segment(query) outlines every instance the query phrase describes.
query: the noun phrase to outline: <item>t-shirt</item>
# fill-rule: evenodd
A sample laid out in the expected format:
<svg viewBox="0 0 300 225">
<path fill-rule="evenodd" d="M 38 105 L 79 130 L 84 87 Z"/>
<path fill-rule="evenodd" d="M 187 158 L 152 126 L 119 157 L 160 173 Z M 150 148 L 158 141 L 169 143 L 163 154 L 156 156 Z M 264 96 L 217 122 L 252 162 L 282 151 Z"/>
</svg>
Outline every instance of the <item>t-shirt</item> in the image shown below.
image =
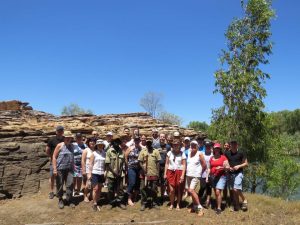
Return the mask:
<svg viewBox="0 0 300 225">
<path fill-rule="evenodd" d="M 160 154 L 161 158 L 160 162 L 159 162 L 161 167 L 164 167 L 165 165 L 166 158 L 167 154 L 171 149 L 171 146 L 167 144 L 164 146 L 160 146 L 162 147 L 158 148 L 158 150 Z"/>
<path fill-rule="evenodd" d="M 64 136 L 60 137 L 56 136 L 52 137 L 51 137 L 48 142 L 47 145 L 50 149 L 50 153 L 51 161 L 52 161 L 53 154 L 55 149 L 58 144 L 64 141 Z"/>
<path fill-rule="evenodd" d="M 117 150 L 113 147 L 110 147 L 106 153 L 106 157 L 105 162 L 107 164 L 111 164 L 111 168 L 117 173 L 121 174 L 121 176 L 122 176 L 126 175 L 123 172 L 123 166 L 125 163 L 125 159 L 123 151 L 120 149 Z M 115 178 L 112 172 L 108 170 L 107 177 L 114 178 Z"/>
<path fill-rule="evenodd" d="M 223 155 L 221 155 L 220 158 L 216 159 L 215 159 L 212 157 L 211 156 L 210 163 L 210 173 L 215 176 L 220 176 L 224 175 L 225 172 L 224 169 L 217 169 L 218 166 L 222 167 L 224 166 L 224 162 L 228 159 Z"/>
<path fill-rule="evenodd" d="M 203 146 L 201 146 L 199 147 L 199 151 L 203 153 L 204 155 L 206 148 L 204 144 Z"/>
<path fill-rule="evenodd" d="M 173 151 L 169 151 L 167 154 L 168 158 L 169 158 L 169 162 L 168 169 L 171 170 L 183 170 L 183 166 L 182 162 L 184 159 L 185 161 L 187 157 L 186 157 L 185 153 L 181 152 L 181 151 L 177 154 L 176 155 Z"/>
<path fill-rule="evenodd" d="M 145 168 L 147 172 L 147 176 L 159 176 L 159 172 L 157 167 L 157 163 L 161 160 L 161 157 L 159 152 L 157 149 L 153 149 L 152 152 L 149 153 L 147 148 L 143 148 L 140 153 L 138 159 L 141 163 L 142 162 L 143 167 Z M 147 165 L 147 169 L 146 166 L 146 161 L 148 162 Z"/>
<path fill-rule="evenodd" d="M 154 149 L 157 149 L 161 147 L 160 143 L 160 139 L 159 138 L 155 139 L 153 137 L 153 141 L 152 146 Z"/>
<path fill-rule="evenodd" d="M 202 173 L 202 178 L 206 178 L 207 171 L 210 166 L 210 160 L 213 155 L 212 153 L 208 155 L 206 154 L 204 154 L 204 158 L 207 166 L 206 170 Z"/>
<path fill-rule="evenodd" d="M 189 154 L 190 148 L 191 147 L 188 148 L 183 147 L 182 146 L 181 151 L 185 153 L 186 157 L 187 159 Z"/>
<path fill-rule="evenodd" d="M 246 158 L 246 154 L 243 151 L 239 150 L 235 153 L 232 153 L 232 151 L 227 151 L 225 152 L 225 156 L 227 157 L 230 167 L 234 167 L 234 166 L 242 164 Z M 243 172 L 243 168 L 241 168 L 236 171 L 230 172 L 232 173 L 236 173 Z"/>
</svg>

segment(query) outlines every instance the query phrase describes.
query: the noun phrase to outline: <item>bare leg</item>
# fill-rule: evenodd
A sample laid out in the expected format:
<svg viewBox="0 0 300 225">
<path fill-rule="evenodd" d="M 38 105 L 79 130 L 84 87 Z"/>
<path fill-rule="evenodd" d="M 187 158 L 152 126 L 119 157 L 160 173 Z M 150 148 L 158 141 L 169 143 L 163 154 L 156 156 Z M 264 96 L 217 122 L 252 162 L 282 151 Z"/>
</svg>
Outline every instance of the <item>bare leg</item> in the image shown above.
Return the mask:
<svg viewBox="0 0 300 225">
<path fill-rule="evenodd" d="M 169 186 L 169 190 L 170 190 L 169 194 L 170 198 L 170 208 L 168 209 L 173 209 L 175 197 L 175 192 L 174 188 L 170 185 Z"/>
<path fill-rule="evenodd" d="M 221 209 L 222 197 L 221 192 L 223 191 L 219 189 L 214 189 L 216 197 L 217 205 L 217 209 Z"/>
</svg>

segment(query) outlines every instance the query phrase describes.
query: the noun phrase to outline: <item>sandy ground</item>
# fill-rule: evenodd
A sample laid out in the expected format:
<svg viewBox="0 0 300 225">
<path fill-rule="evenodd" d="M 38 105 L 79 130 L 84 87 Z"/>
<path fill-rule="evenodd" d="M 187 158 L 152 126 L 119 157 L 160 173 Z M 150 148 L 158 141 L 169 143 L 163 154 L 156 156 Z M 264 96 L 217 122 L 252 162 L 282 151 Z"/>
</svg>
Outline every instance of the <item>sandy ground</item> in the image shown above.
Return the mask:
<svg viewBox="0 0 300 225">
<path fill-rule="evenodd" d="M 249 210 L 246 212 L 231 212 L 227 207 L 221 215 L 216 215 L 213 209 L 205 210 L 204 217 L 198 217 L 196 214 L 188 213 L 186 207 L 178 211 L 169 211 L 167 204 L 162 205 L 159 210 L 153 209 L 147 209 L 143 212 L 140 211 L 140 205 L 139 201 L 134 207 L 127 207 L 127 211 L 117 208 L 109 209 L 109 206 L 103 205 L 100 212 L 92 212 L 91 203 L 80 202 L 74 210 L 66 206 L 63 210 L 58 208 L 58 198 L 52 200 L 48 199 L 48 190 L 46 184 L 43 184 L 40 192 L 32 196 L 26 196 L 19 199 L 0 201 L 0 224 L 7 225 L 30 224 L 115 224 L 270 224 L 300 224 L 300 201 L 290 203 L 280 200 L 258 195 L 247 195 L 249 203 Z"/>
</svg>

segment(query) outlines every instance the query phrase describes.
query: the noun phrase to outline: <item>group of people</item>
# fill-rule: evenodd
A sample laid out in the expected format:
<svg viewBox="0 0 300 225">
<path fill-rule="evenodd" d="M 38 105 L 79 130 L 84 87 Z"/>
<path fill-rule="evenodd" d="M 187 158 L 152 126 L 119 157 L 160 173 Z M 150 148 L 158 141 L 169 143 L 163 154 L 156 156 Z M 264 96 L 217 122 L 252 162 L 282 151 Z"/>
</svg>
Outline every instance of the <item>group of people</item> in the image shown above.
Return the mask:
<svg viewBox="0 0 300 225">
<path fill-rule="evenodd" d="M 232 140 L 223 146 L 217 141 L 212 141 L 200 135 L 192 140 L 188 137 L 182 138 L 178 131 L 168 135 L 161 133 L 155 128 L 152 132 L 152 137 L 141 136 L 138 128 L 131 130 L 125 127 L 121 136 L 114 139 L 112 131 L 107 133 L 105 140 L 101 139 L 95 130 L 87 140 L 80 132 L 74 135 L 69 131 L 64 131 L 63 126 L 57 126 L 56 135 L 48 141 L 46 151 L 50 158 L 50 189 L 49 198 L 53 199 L 55 195 L 59 200 L 58 205 L 61 210 L 66 205 L 76 207 L 73 200 L 75 195 L 83 195 L 85 203 L 92 201 L 92 207 L 94 211 L 100 211 L 99 200 L 101 196 L 103 185 L 107 186 L 107 199 L 111 207 L 119 207 L 124 210 L 129 206 L 133 206 L 140 197 L 141 205 L 140 211 L 144 211 L 147 206 L 157 209 L 163 204 L 165 197 L 169 196 L 169 210 L 180 210 L 183 198 L 191 197 L 192 201 L 188 208 L 189 212 L 193 212 L 200 216 L 204 214 L 203 208 L 209 208 L 211 204 L 212 189 L 215 195 L 215 209 L 217 214 L 221 214 L 222 194 L 225 199 L 230 199 L 229 203 L 232 205 L 232 210 L 236 211 L 240 209 L 247 210 L 247 201 L 242 191 L 243 170 L 248 164 L 245 153 L 239 150 L 237 140 Z M 56 180 L 56 194 L 54 194 L 54 184 Z M 227 193 L 229 188 L 230 198 Z M 65 197 L 63 199 L 65 187 Z M 242 204 L 239 203 L 242 198 Z"/>
</svg>

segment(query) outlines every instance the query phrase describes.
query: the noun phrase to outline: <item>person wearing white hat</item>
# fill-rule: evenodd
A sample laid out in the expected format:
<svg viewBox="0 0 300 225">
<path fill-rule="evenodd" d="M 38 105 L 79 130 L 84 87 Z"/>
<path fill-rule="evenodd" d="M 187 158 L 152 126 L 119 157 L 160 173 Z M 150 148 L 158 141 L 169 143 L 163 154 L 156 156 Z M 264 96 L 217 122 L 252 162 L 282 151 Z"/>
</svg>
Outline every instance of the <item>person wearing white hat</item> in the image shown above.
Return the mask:
<svg viewBox="0 0 300 225">
<path fill-rule="evenodd" d="M 107 151 L 111 146 L 111 142 L 113 138 L 113 133 L 110 131 L 106 133 L 106 140 L 104 140 L 105 147 L 105 151 Z"/>
<path fill-rule="evenodd" d="M 63 187 L 65 183 L 66 189 L 66 200 L 73 209 L 75 205 L 72 201 L 73 184 L 74 162 L 74 148 L 72 144 L 73 134 L 69 131 L 65 131 L 64 134 L 65 137 L 63 142 L 57 145 L 54 151 L 52 163 L 53 163 L 53 173 L 56 177 L 57 195 L 59 201 L 58 205 L 60 209 L 63 209 L 65 204 L 63 200 Z"/>
<path fill-rule="evenodd" d="M 105 164 L 106 154 L 104 149 L 105 147 L 104 141 L 100 139 L 98 139 L 96 143 L 96 148 L 92 155 L 91 154 L 90 161 L 88 179 L 91 181 L 93 189 L 93 206 L 92 206 L 94 211 L 100 211 L 100 206 L 97 205 L 97 203 L 100 198 L 101 190 L 105 181 L 104 172 L 105 174 Z"/>
<path fill-rule="evenodd" d="M 182 152 L 185 153 L 186 157 L 188 157 L 190 149 L 190 137 L 185 137 L 184 140 L 183 145 L 184 145 L 181 149 Z"/>
</svg>

